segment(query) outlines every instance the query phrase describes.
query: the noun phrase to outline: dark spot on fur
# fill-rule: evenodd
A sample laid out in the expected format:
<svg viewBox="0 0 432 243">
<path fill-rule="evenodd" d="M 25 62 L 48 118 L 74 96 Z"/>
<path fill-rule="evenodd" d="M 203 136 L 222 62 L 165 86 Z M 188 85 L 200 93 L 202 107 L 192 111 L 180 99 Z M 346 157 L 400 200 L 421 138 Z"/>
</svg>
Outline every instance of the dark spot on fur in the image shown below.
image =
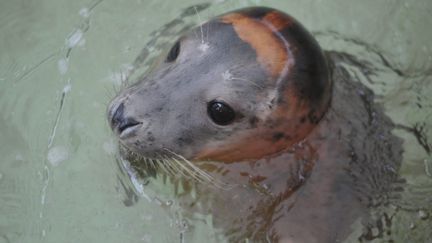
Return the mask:
<svg viewBox="0 0 432 243">
<path fill-rule="evenodd" d="M 155 137 L 153 136 L 148 136 L 147 140 L 150 142 L 154 142 L 155 141 Z"/>
<path fill-rule="evenodd" d="M 139 90 L 138 93 L 140 95 L 146 95 L 148 91 L 148 89 L 147 88 L 143 88 Z"/>
<path fill-rule="evenodd" d="M 282 132 L 278 132 L 274 133 L 272 137 L 273 141 L 276 141 L 274 142 L 278 141 L 284 137 L 286 135 Z"/>
<path fill-rule="evenodd" d="M 239 172 L 240 176 L 244 177 L 248 177 L 249 175 L 249 173 L 247 172 Z"/>
<path fill-rule="evenodd" d="M 183 136 L 178 138 L 177 137 L 177 142 L 179 146 L 188 145 L 192 144 L 193 143 L 193 139 L 189 136 Z"/>
<path fill-rule="evenodd" d="M 300 124 L 301 122 L 302 124 L 306 121 L 306 117 L 302 117 L 300 120 Z"/>
<path fill-rule="evenodd" d="M 268 128 L 271 129 L 275 129 L 274 128 L 279 126 L 280 125 L 280 121 L 276 120 L 271 120 L 267 121 L 264 125 Z"/>
<path fill-rule="evenodd" d="M 259 120 L 257 117 L 254 116 L 249 119 L 249 124 L 253 127 L 255 127 L 257 124 Z"/>
<path fill-rule="evenodd" d="M 319 122 L 320 118 L 313 113 L 315 112 L 310 112 L 308 115 L 308 117 L 309 121 L 313 124 L 317 124 Z"/>
<path fill-rule="evenodd" d="M 147 132 L 147 141 L 152 142 L 156 141 L 155 140 L 155 138 L 152 133 L 153 132 L 148 131 L 150 132 Z"/>
<path fill-rule="evenodd" d="M 149 83 L 151 85 L 149 86 L 155 89 L 159 89 L 159 84 L 157 82 L 154 81 Z"/>
</svg>

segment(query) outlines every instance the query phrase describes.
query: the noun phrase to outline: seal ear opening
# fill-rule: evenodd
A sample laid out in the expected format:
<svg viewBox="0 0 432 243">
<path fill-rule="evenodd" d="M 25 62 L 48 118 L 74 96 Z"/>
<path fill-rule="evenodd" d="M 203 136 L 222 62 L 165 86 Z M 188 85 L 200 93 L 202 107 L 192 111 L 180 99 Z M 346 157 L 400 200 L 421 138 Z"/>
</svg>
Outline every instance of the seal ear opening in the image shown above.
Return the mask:
<svg viewBox="0 0 432 243">
<path fill-rule="evenodd" d="M 173 46 L 169 52 L 167 56 L 165 61 L 168 62 L 172 62 L 176 60 L 180 52 L 180 41 L 177 41 Z"/>
</svg>

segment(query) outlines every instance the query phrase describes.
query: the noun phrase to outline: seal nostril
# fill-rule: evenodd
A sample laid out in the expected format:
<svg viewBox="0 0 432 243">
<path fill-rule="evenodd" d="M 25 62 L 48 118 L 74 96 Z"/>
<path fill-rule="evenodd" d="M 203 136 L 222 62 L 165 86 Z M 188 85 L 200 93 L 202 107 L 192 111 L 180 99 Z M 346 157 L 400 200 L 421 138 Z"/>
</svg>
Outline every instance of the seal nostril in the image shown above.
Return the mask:
<svg viewBox="0 0 432 243">
<path fill-rule="evenodd" d="M 112 128 L 114 128 L 118 126 L 118 125 L 123 123 L 124 119 L 124 105 L 122 102 L 116 109 L 113 114 L 111 120 L 111 124 Z"/>
<path fill-rule="evenodd" d="M 124 103 L 120 103 L 117 107 L 113 108 L 111 112 L 110 111 L 111 117 L 110 121 L 111 123 L 111 128 L 115 131 L 120 135 L 127 129 L 136 126 L 143 123 L 138 121 L 134 119 L 129 117 L 125 117 L 125 108 Z"/>
</svg>

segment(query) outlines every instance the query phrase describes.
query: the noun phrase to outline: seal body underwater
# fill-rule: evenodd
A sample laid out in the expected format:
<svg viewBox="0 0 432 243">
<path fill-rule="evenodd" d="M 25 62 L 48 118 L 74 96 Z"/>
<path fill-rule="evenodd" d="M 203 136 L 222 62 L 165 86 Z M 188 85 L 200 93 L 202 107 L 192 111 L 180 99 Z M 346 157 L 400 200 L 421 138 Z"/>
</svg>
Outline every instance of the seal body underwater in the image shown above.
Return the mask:
<svg viewBox="0 0 432 243">
<path fill-rule="evenodd" d="M 359 219 L 367 219 L 367 211 L 371 204 L 386 204 L 386 199 L 391 197 L 393 184 L 396 180 L 401 157 L 401 141 L 390 133 L 394 125 L 373 102 L 373 93 L 359 81 L 353 80 L 339 62 L 342 56 L 335 52 L 323 52 L 311 34 L 292 17 L 278 10 L 262 7 L 252 7 L 223 14 L 182 35 L 169 51 L 164 61 L 160 63 L 147 75 L 119 93 L 108 107 L 108 119 L 112 129 L 118 137 L 123 157 L 146 170 L 150 167 L 157 170 L 156 175 L 163 174 L 173 177 L 177 176 L 193 185 L 196 196 L 184 194 L 178 197 L 186 211 L 212 214 L 216 227 L 221 227 L 229 241 L 238 242 L 248 239 L 254 242 L 335 242 L 343 240 L 351 233 L 351 225 Z"/>
</svg>

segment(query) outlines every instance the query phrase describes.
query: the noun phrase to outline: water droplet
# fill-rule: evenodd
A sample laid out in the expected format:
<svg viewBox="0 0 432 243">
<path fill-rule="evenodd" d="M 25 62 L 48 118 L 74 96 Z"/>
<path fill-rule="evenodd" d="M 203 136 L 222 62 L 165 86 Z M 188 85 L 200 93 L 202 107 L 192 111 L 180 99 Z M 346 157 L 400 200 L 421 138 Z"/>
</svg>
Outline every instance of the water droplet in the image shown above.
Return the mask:
<svg viewBox="0 0 432 243">
<path fill-rule="evenodd" d="M 431 161 L 430 161 L 426 159 L 424 159 L 424 160 L 425 172 L 427 176 L 432 177 L 431 171 L 432 167 L 432 165 Z"/>
<path fill-rule="evenodd" d="M 66 73 L 68 70 L 68 60 L 66 59 L 60 59 L 58 62 L 58 69 L 60 74 L 62 75 L 66 74 Z"/>
<path fill-rule="evenodd" d="M 68 159 L 69 155 L 69 153 L 66 147 L 62 146 L 58 146 L 51 148 L 48 152 L 47 159 L 53 166 L 57 166 L 62 162 Z"/>
<path fill-rule="evenodd" d="M 87 8 L 83 8 L 79 10 L 79 15 L 85 18 L 88 18 L 90 15 L 89 9 Z"/>
<path fill-rule="evenodd" d="M 423 210 L 419 210 L 418 213 L 418 217 L 423 220 L 427 219 L 428 217 L 428 213 Z"/>
<path fill-rule="evenodd" d="M 82 40 L 78 42 L 77 46 L 82 47 L 85 45 L 86 41 L 85 39 L 80 39 Z"/>
<path fill-rule="evenodd" d="M 411 230 L 415 229 L 415 225 L 412 221 L 409 226 L 409 227 Z"/>
<path fill-rule="evenodd" d="M 81 40 L 83 36 L 83 31 L 81 29 L 77 29 L 67 40 L 66 43 L 67 47 L 72 48 L 76 46 Z"/>
<path fill-rule="evenodd" d="M 71 84 L 66 84 L 68 85 L 65 85 L 63 89 L 63 93 L 67 93 L 71 91 Z"/>
<path fill-rule="evenodd" d="M 179 227 L 180 232 L 183 233 L 187 232 L 188 228 L 189 230 L 189 225 L 187 221 L 184 219 L 180 221 L 178 225 Z"/>
</svg>

